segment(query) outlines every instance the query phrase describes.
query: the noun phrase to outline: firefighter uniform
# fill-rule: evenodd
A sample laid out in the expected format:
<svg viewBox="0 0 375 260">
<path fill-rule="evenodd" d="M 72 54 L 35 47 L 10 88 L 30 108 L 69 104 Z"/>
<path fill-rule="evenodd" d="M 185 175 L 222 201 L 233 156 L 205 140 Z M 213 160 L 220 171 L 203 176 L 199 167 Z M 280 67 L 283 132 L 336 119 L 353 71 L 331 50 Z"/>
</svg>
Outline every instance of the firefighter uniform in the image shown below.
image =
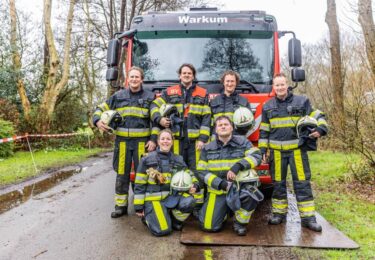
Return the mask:
<svg viewBox="0 0 375 260">
<path fill-rule="evenodd" d="M 115 188 L 115 202 L 116 208 L 123 207 L 127 207 L 129 190 L 130 176 L 132 163 L 133 161 L 135 170 L 141 157 L 145 152 L 145 146 L 150 137 L 156 144 L 156 134 L 151 135 L 150 105 L 154 98 L 154 94 L 142 88 L 139 92 L 132 93 L 130 89 L 123 89 L 117 92 L 113 95 L 105 102 L 99 105 L 96 109 L 93 116 L 93 120 L 94 126 L 99 121 L 102 113 L 107 110 L 116 110 L 123 117 L 123 121 L 117 127 L 114 132 L 116 135 L 113 162 L 113 168 L 117 174 Z"/>
<path fill-rule="evenodd" d="M 216 118 L 217 118 L 224 115 L 228 117 L 232 121 L 233 121 L 233 117 L 234 111 L 240 107 L 245 107 L 249 109 L 251 112 L 251 106 L 247 99 L 241 96 L 236 92 L 233 93 L 229 96 L 225 95 L 222 91 L 222 93 L 214 98 L 210 103 L 211 110 L 212 116 L 212 123 L 215 122 Z M 247 131 L 246 132 L 242 131 L 238 131 L 237 129 L 234 129 L 233 134 L 236 135 L 246 135 Z"/>
<path fill-rule="evenodd" d="M 199 176 L 207 186 L 207 196 L 204 204 L 199 214 L 200 225 L 203 230 L 215 232 L 221 229 L 229 211 L 226 202 L 227 187 L 228 183 L 226 180 L 228 171 L 230 170 L 237 174 L 240 170 L 244 170 L 254 168 L 260 164 L 261 160 L 261 154 L 258 148 L 252 146 L 251 142 L 241 136 L 232 136 L 231 140 L 225 145 L 218 139 L 214 140 L 204 147 L 201 154 L 197 170 Z M 241 203 L 241 208 L 234 212 L 236 222 L 242 225 L 249 223 L 251 215 L 257 204 L 250 199 L 245 203 Z"/>
<path fill-rule="evenodd" d="M 154 100 L 151 106 L 151 117 L 154 123 L 158 125 L 162 117 L 159 111 L 160 107 L 164 104 L 172 104 L 176 106 L 183 121 L 183 124 L 179 132 L 174 133 L 175 138 L 173 148 L 173 152 L 182 156 L 190 169 L 195 171 L 200 152 L 195 148 L 197 140 L 205 143 L 209 140 L 210 132 L 211 111 L 208 102 L 207 90 L 195 84 L 194 84 L 189 88 L 187 89 L 181 85 L 177 85 L 169 87 L 162 93 L 160 97 Z M 203 205 L 203 199 L 204 189 L 202 188 L 195 196 L 198 205 Z"/>
<path fill-rule="evenodd" d="M 167 206 L 167 201 L 170 194 L 170 185 L 174 170 L 186 168 L 186 165 L 182 157 L 171 152 L 166 153 L 162 152 L 158 149 L 155 151 L 150 153 L 141 159 L 136 175 L 134 197 L 134 205 L 136 212 L 144 212 L 145 221 L 152 234 L 156 236 L 163 236 L 171 233 L 173 222 L 180 223 L 186 220 L 193 210 L 195 200 L 191 195 L 186 192 L 178 192 L 178 199 L 175 204 L 171 206 Z M 158 183 L 156 179 L 146 172 L 151 168 L 158 170 L 165 178 L 164 184 Z M 193 182 L 196 188 L 199 189 L 198 181 L 191 171 L 191 174 Z"/>
<path fill-rule="evenodd" d="M 295 95 L 289 91 L 285 101 L 275 97 L 270 100 L 263 106 L 262 117 L 262 122 L 260 128 L 260 137 L 258 145 L 264 155 L 269 148 L 270 152 L 269 162 L 270 164 L 270 170 L 274 185 L 274 189 L 272 197 L 272 211 L 274 215 L 281 215 L 284 219 L 288 209 L 286 182 L 287 168 L 289 164 L 292 175 L 294 192 L 297 200 L 297 204 L 302 221 L 315 221 L 315 209 L 312 191 L 310 182 L 311 172 L 306 147 L 299 145 L 300 141 L 297 136 L 296 129 L 297 121 L 303 116 L 308 115 L 316 119 L 318 123 L 318 127 L 316 129 L 322 136 L 326 134 L 328 130 L 326 121 L 323 113 L 318 110 L 313 110 L 307 97 Z"/>
</svg>

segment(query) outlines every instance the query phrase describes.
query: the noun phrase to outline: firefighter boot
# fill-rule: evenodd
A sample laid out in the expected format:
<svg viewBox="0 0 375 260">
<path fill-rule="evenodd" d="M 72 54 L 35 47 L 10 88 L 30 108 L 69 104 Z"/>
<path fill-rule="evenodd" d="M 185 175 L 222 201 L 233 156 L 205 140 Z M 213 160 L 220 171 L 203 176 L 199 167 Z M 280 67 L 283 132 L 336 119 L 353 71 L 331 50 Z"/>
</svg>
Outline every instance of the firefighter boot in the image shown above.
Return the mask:
<svg viewBox="0 0 375 260">
<path fill-rule="evenodd" d="M 286 215 L 281 214 L 273 213 L 271 217 L 269 219 L 268 224 L 275 225 L 282 224 L 280 223 L 285 222 L 286 218 Z"/>
<path fill-rule="evenodd" d="M 111 218 L 118 218 L 124 215 L 127 215 L 127 206 L 115 206 L 115 210 L 111 213 Z"/>
<path fill-rule="evenodd" d="M 247 232 L 246 225 L 241 224 L 235 220 L 233 222 L 233 229 L 238 236 L 245 236 Z"/>
<path fill-rule="evenodd" d="M 305 218 L 301 218 L 301 223 L 302 227 L 305 227 L 313 231 L 317 232 L 321 232 L 322 230 L 322 229 L 321 225 L 316 222 L 316 218 L 314 217 L 309 217 Z"/>
<path fill-rule="evenodd" d="M 182 222 L 178 220 L 173 216 L 172 217 L 172 229 L 177 231 L 181 231 L 183 227 L 183 222 Z"/>
</svg>

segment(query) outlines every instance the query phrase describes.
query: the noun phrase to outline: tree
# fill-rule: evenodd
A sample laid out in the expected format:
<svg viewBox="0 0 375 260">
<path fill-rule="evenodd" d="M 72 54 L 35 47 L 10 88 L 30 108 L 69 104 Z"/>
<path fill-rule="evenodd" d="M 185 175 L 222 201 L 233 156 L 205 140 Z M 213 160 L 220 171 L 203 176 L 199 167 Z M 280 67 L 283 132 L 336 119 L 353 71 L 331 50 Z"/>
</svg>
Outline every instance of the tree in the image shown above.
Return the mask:
<svg viewBox="0 0 375 260">
<path fill-rule="evenodd" d="M 17 22 L 17 16 L 15 4 L 15 0 L 10 0 L 10 7 L 11 29 L 11 33 L 10 42 L 12 54 L 13 69 L 15 73 L 17 85 L 18 94 L 19 94 L 24 112 L 25 119 L 28 120 L 30 119 L 30 113 L 31 109 L 30 102 L 27 96 L 24 83 L 21 72 L 22 67 L 20 54 L 18 50 Z"/>
<path fill-rule="evenodd" d="M 366 47 L 367 56 L 370 66 L 372 72 L 373 84 L 375 84 L 375 28 L 372 13 L 372 1 L 370 0 L 358 0 L 358 20 L 362 28 L 363 33 Z"/>
<path fill-rule="evenodd" d="M 335 0 L 327 0 L 327 10 L 325 20 L 329 28 L 330 47 L 331 59 L 331 72 L 333 87 L 334 110 L 336 111 L 339 124 L 338 127 L 342 129 L 345 125 L 344 97 L 344 84 L 342 72 L 341 54 L 340 47 L 340 32 L 338 23 L 337 18 L 336 9 L 336 5 Z"/>
<path fill-rule="evenodd" d="M 52 0 L 44 0 L 44 21 L 45 35 L 47 42 L 49 57 L 49 64 L 48 73 L 45 90 L 40 107 L 38 130 L 45 132 L 49 130 L 50 125 L 58 96 L 63 87 L 67 84 L 69 78 L 70 62 L 70 53 L 71 37 L 75 2 L 75 0 L 70 0 L 69 5 L 69 9 L 67 19 L 64 48 L 64 53 L 61 79 L 58 82 L 58 72 L 60 68 L 60 61 L 56 47 L 51 24 L 51 14 Z"/>
</svg>

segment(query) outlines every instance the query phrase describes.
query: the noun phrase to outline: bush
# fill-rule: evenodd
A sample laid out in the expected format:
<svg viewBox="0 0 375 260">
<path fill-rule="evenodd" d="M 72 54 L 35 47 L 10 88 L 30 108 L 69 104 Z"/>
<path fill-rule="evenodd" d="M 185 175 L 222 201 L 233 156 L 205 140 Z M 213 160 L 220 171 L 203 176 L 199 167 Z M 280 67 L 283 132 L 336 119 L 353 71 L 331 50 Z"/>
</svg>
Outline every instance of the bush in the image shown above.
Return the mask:
<svg viewBox="0 0 375 260">
<path fill-rule="evenodd" d="M 3 120 L 0 119 L 0 139 L 2 138 L 6 138 L 14 136 L 14 130 L 13 125 L 11 122 Z M 12 142 L 8 142 L 6 143 L 0 143 L 0 158 L 5 158 L 13 155 L 14 143 Z"/>
</svg>

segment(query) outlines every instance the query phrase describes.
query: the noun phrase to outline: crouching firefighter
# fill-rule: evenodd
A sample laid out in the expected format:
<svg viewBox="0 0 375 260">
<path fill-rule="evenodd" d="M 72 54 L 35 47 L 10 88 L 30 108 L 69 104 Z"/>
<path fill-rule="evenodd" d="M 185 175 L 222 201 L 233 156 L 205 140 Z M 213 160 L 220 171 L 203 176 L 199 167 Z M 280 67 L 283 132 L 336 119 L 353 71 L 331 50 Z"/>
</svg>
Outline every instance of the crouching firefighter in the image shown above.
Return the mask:
<svg viewBox="0 0 375 260">
<path fill-rule="evenodd" d="M 313 110 L 307 97 L 294 95 L 288 89 L 286 77 L 284 74 L 276 74 L 273 79 L 273 87 L 277 96 L 268 101 L 263 107 L 260 131 L 259 147 L 262 151 L 263 163 L 269 161 L 271 174 L 274 186 L 272 198 L 272 215 L 269 220 L 269 224 L 277 225 L 285 221 L 288 208 L 286 181 L 288 166 L 290 166 L 293 182 L 293 187 L 297 202 L 302 226 L 317 232 L 321 232 L 322 228 L 316 221 L 314 201 L 310 182 L 311 174 L 307 152 L 310 150 L 316 150 L 316 139 L 327 134 L 328 130 L 326 121 L 323 113 L 318 110 Z"/>
<path fill-rule="evenodd" d="M 144 154 L 146 149 L 149 152 L 154 150 L 156 146 L 156 135 L 151 136 L 150 105 L 154 98 L 154 94 L 142 88 L 142 84 L 144 76 L 143 69 L 136 67 L 132 67 L 128 73 L 128 82 L 129 88 L 123 89 L 117 92 L 106 101 L 97 107 L 93 116 L 93 123 L 98 127 L 100 131 L 113 132 L 116 136 L 113 160 L 113 169 L 117 172 L 115 188 L 115 209 L 111 214 L 111 218 L 117 218 L 127 214 L 130 175 L 132 163 L 134 163 L 134 170 L 138 165 L 139 159 Z"/>
<path fill-rule="evenodd" d="M 148 227 L 151 233 L 156 236 L 161 236 L 170 234 L 173 230 L 181 230 L 184 222 L 194 210 L 195 202 L 193 195 L 197 191 L 199 191 L 199 183 L 192 172 L 187 169 L 186 165 L 181 156 L 172 153 L 171 149 L 173 144 L 173 133 L 168 129 L 164 129 L 159 133 L 157 141 L 158 145 L 157 149 L 141 159 L 136 175 L 134 197 L 134 205 L 136 213 Z"/>
<path fill-rule="evenodd" d="M 237 175 L 241 171 L 245 171 L 254 168 L 260 164 L 261 160 L 261 154 L 258 148 L 252 146 L 251 142 L 241 136 L 237 136 L 233 135 L 233 127 L 230 119 L 226 116 L 219 116 L 215 122 L 215 129 L 217 138 L 204 147 L 201 154 L 197 169 L 197 173 L 207 186 L 207 196 L 204 204 L 199 213 L 199 219 L 201 228 L 205 231 L 214 232 L 220 231 L 224 222 L 228 216 L 229 210 L 226 199 L 227 193 L 231 186 L 231 182 L 235 180 Z M 242 183 L 236 186 L 233 193 L 240 192 L 236 195 L 243 200 L 238 204 L 236 199 L 230 200 L 235 202 L 229 205 L 235 204 L 234 211 L 234 222 L 233 227 L 235 232 L 239 235 L 246 235 L 247 230 L 246 227 L 256 206 L 258 201 L 262 200 L 262 195 L 257 192 L 252 188 L 249 188 L 249 184 Z"/>
</svg>

